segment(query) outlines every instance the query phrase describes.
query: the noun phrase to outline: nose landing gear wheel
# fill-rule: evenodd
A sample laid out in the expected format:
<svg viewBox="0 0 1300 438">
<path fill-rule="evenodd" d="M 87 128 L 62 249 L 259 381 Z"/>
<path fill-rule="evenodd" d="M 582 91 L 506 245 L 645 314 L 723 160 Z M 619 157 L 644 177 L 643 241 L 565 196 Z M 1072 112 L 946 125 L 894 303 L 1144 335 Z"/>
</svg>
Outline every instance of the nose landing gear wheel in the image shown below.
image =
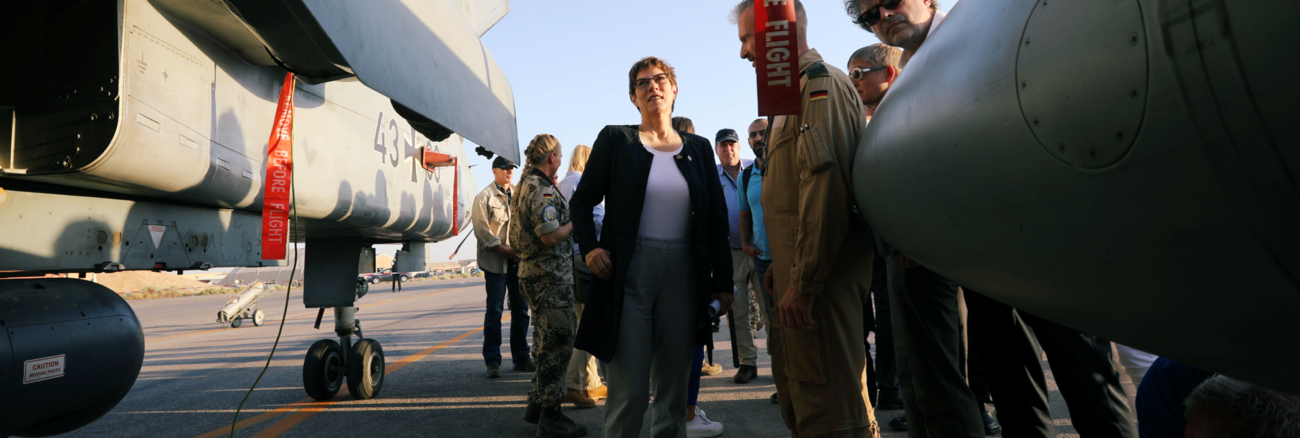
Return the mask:
<svg viewBox="0 0 1300 438">
<path fill-rule="evenodd" d="M 345 373 L 341 346 L 334 340 L 326 339 L 315 342 L 309 349 L 304 361 L 303 372 L 303 381 L 304 387 L 309 396 L 317 400 L 327 400 L 334 397 L 342 387 Z"/>
<path fill-rule="evenodd" d="M 265 314 L 263 310 L 259 309 L 254 312 L 252 320 L 255 326 L 259 326 L 263 325 L 265 318 Z"/>
<path fill-rule="evenodd" d="M 233 328 L 237 328 L 241 326 L 242 324 L 242 319 L 244 318 L 237 317 L 230 322 L 230 326 Z"/>
<path fill-rule="evenodd" d="M 382 388 L 385 370 L 384 356 L 380 343 L 372 339 L 361 339 L 352 347 L 347 363 L 347 383 L 350 393 L 356 398 L 362 400 L 373 398 L 377 396 Z"/>
</svg>

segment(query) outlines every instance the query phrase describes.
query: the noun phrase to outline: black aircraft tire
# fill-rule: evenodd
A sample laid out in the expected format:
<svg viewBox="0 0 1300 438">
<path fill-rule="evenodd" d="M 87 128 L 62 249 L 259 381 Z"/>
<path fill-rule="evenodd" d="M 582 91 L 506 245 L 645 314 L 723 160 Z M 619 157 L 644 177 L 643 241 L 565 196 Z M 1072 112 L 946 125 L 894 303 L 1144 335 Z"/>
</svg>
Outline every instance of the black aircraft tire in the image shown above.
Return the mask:
<svg viewBox="0 0 1300 438">
<path fill-rule="evenodd" d="M 303 366 L 303 385 L 309 396 L 317 400 L 327 400 L 332 398 L 338 393 L 342 386 L 345 373 L 337 368 L 343 365 L 343 357 L 341 348 L 337 341 L 325 339 L 316 342 L 309 348 Z"/>
<path fill-rule="evenodd" d="M 232 320 L 230 324 L 232 328 L 237 328 L 241 326 L 243 318 L 241 317 L 236 317 L 236 318 Z"/>
<path fill-rule="evenodd" d="M 347 384 L 350 392 L 357 399 L 361 400 L 370 399 L 378 396 L 382 388 L 385 370 L 384 356 L 380 343 L 372 339 L 363 339 L 354 344 L 348 359 Z"/>
<path fill-rule="evenodd" d="M 254 312 L 252 320 L 255 326 L 262 326 L 265 320 L 265 312 L 260 309 Z"/>
</svg>

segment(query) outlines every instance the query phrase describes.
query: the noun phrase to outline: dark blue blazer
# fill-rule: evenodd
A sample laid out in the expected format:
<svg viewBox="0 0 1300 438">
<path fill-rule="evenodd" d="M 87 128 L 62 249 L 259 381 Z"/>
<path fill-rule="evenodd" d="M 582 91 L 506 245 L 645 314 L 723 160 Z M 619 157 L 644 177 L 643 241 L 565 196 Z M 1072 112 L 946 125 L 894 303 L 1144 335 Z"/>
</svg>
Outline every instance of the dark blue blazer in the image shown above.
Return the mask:
<svg viewBox="0 0 1300 438">
<path fill-rule="evenodd" d="M 604 128 L 597 137 L 582 177 L 570 203 L 574 234 L 583 257 L 597 247 L 608 251 L 614 266 L 613 280 L 594 279 L 575 342 L 575 347 L 587 351 L 606 363 L 612 359 L 620 325 L 625 282 L 637 241 L 645 192 L 653 158 L 640 141 L 637 126 L 610 126 Z M 732 269 L 727 204 L 717 174 L 717 168 L 710 142 L 703 137 L 678 131 L 684 143 L 680 159 L 673 159 L 688 184 L 690 196 L 690 237 L 693 272 L 681 274 L 694 276 L 697 285 L 696 310 L 696 345 L 710 344 L 712 337 L 710 318 L 707 309 L 713 293 L 733 293 Z M 592 209 L 603 200 L 606 204 L 601 237 L 597 239 Z"/>
</svg>

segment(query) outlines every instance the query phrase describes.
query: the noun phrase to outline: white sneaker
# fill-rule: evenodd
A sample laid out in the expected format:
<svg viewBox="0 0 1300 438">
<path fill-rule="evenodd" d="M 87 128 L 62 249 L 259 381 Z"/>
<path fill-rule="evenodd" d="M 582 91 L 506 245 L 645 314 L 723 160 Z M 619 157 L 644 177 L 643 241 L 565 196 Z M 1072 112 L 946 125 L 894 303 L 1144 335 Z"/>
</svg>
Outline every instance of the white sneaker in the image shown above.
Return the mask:
<svg viewBox="0 0 1300 438">
<path fill-rule="evenodd" d="M 695 409 L 695 419 L 686 423 L 687 435 L 688 438 L 706 438 L 717 437 L 723 433 L 723 424 L 709 420 L 702 409 L 697 406 Z"/>
</svg>

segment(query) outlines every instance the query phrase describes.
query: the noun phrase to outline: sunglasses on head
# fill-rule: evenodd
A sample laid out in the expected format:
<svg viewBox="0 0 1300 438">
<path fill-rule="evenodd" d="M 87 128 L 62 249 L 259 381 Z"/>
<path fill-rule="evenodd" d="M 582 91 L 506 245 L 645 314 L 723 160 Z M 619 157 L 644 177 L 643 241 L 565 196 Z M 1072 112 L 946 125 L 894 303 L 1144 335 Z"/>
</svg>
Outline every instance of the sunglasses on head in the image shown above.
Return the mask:
<svg viewBox="0 0 1300 438">
<path fill-rule="evenodd" d="M 858 67 L 854 68 L 850 73 L 850 78 L 854 80 L 862 80 L 865 76 L 868 73 L 888 68 L 887 66 L 882 66 L 878 67 L 866 68 Z"/>
<path fill-rule="evenodd" d="M 855 21 L 855 23 L 869 27 L 873 26 L 879 22 L 881 18 L 880 11 L 881 7 L 888 9 L 895 9 L 901 4 L 902 0 L 885 0 L 880 3 L 865 10 L 859 15 Z"/>
</svg>

